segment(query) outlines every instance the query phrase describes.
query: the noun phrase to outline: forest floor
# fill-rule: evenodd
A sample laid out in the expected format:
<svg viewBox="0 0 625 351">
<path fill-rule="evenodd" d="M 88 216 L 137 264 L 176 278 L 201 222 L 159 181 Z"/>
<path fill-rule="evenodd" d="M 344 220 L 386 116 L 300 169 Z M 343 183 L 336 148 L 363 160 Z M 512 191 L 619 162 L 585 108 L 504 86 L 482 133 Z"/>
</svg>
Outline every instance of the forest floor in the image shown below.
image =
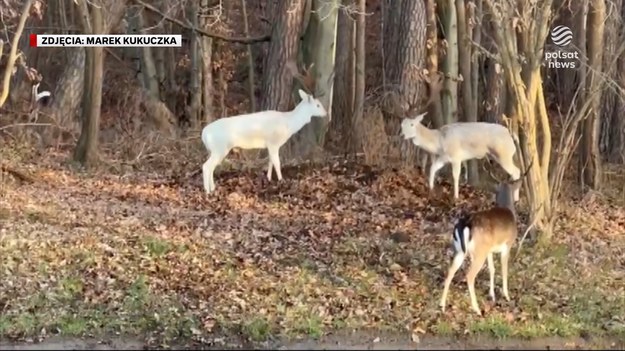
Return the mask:
<svg viewBox="0 0 625 351">
<path fill-rule="evenodd" d="M 29 174 L 33 181 L 18 181 L 5 174 L 0 183 L 0 336 L 5 348 L 20 348 L 20 342 L 47 340 L 49 348 L 79 348 L 101 338 L 131 349 L 136 345 L 186 345 L 193 343 L 221 348 L 254 345 L 297 348 L 333 348 L 339 341 L 347 348 L 409 348 L 420 347 L 461 349 L 473 345 L 505 347 L 535 346 L 570 347 L 600 344 L 612 345 L 613 338 L 625 339 L 625 209 L 599 194 L 564 202 L 556 224 L 555 236 L 548 246 L 526 242 L 519 257 L 511 263 L 510 283 L 511 301 L 489 302 L 486 268 L 481 272 L 476 287 L 484 318 L 472 314 L 462 272 L 458 272 L 451 288 L 447 313 L 440 312 L 438 301 L 450 256 L 451 223 L 459 212 L 487 207 L 492 197 L 463 184 L 457 204 L 452 201 L 448 175 L 441 174 L 433 192 L 427 188 L 425 176 L 418 170 L 377 169 L 351 162 L 336 162 L 323 166 L 283 167 L 283 182 L 267 182 L 264 169 L 242 172 L 222 171 L 216 176 L 217 191 L 209 196 L 204 195 L 200 173 L 131 171 L 121 175 L 105 171 L 81 172 L 65 164 L 68 155 L 52 154 L 34 164 L 12 165 Z M 497 262 L 497 292 L 500 297 L 500 270 Z M 343 334 L 355 330 L 357 336 Z"/>
</svg>

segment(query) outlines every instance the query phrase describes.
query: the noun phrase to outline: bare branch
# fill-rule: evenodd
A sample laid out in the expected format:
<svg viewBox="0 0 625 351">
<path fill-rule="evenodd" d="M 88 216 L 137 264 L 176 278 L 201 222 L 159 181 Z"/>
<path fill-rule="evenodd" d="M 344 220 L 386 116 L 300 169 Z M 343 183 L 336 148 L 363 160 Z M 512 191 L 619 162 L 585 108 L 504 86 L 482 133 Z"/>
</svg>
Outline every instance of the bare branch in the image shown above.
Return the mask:
<svg viewBox="0 0 625 351">
<path fill-rule="evenodd" d="M 265 42 L 270 40 L 270 35 L 265 35 L 257 37 L 248 38 L 240 37 L 227 37 L 216 33 L 212 33 L 202 29 L 198 28 L 194 28 L 177 19 L 170 16 L 164 13 L 156 7 L 141 0 L 132 0 L 136 3 L 143 6 L 148 10 L 163 17 L 166 20 L 170 22 L 178 25 L 188 30 L 194 31 L 201 35 L 210 37 L 214 39 L 229 42 L 245 44 L 251 44 L 256 43 Z"/>
</svg>

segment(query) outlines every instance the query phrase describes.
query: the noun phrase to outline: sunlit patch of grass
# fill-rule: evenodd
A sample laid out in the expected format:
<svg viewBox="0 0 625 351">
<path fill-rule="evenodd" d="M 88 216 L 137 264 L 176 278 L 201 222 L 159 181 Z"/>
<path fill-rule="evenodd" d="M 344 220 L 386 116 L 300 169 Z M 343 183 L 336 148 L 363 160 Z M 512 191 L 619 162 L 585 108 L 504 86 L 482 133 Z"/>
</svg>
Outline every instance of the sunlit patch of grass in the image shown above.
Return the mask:
<svg viewBox="0 0 625 351">
<path fill-rule="evenodd" d="M 441 336 L 453 336 L 456 332 L 454 329 L 453 324 L 448 321 L 442 320 L 438 320 L 434 326 L 432 328 L 433 332 L 438 335 Z"/>
<path fill-rule="evenodd" d="M 267 319 L 263 317 L 257 317 L 252 319 L 248 322 L 244 324 L 243 328 L 244 334 L 248 336 L 251 340 L 256 341 L 264 341 L 268 339 L 271 335 L 271 326 Z"/>
<path fill-rule="evenodd" d="M 472 333 L 479 334 L 487 334 L 491 335 L 496 338 L 501 339 L 506 338 L 512 336 L 513 332 L 513 328 L 508 321 L 498 316 L 491 316 L 479 320 L 475 322 L 470 325 L 469 329 Z"/>
</svg>

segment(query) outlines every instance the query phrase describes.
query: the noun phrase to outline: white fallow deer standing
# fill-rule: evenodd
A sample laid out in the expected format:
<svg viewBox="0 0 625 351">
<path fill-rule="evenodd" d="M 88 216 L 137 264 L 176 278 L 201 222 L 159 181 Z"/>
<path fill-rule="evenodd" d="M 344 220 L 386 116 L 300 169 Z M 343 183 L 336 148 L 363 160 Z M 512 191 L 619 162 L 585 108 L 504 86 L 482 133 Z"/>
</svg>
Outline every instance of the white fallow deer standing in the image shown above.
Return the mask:
<svg viewBox="0 0 625 351">
<path fill-rule="evenodd" d="M 517 217 L 515 207 L 514 192 L 519 190 L 522 184 L 522 180 L 527 174 L 532 165 L 530 164 L 524 174 L 512 183 L 502 182 L 495 188 L 495 206 L 490 209 L 462 216 L 455 223 L 453 234 L 454 257 L 448 271 L 440 301 L 441 310 L 445 311 L 447 297 L 452 279 L 468 254 L 471 259 L 471 265 L 466 275 L 466 279 L 470 297 L 472 310 L 480 316 L 481 311 L 477 302 L 474 285 L 476 277 L 487 260 L 490 276 L 490 287 L 489 294 L 494 303 L 495 299 L 494 282 L 495 272 L 493 254 L 500 253 L 501 263 L 503 295 L 509 302 L 510 298 L 508 288 L 508 266 L 511 248 L 517 239 Z"/>
<path fill-rule="evenodd" d="M 272 180 L 272 168 L 274 168 L 279 181 L 282 180 L 281 167 L 279 153 L 280 147 L 286 143 L 291 137 L 311 121 L 311 117 L 326 117 L 328 113 L 322 103 L 312 95 L 315 90 L 315 81 L 311 73 L 312 64 L 302 75 L 298 72 L 294 64 L 290 63 L 288 67 L 291 72 L 308 92 L 300 89 L 298 91 L 301 100 L 292 111 L 283 111 L 269 110 L 221 118 L 209 124 L 203 128 L 201 135 L 202 142 L 210 153 L 210 157 L 203 165 L 203 183 L 206 193 L 210 193 L 215 190 L 214 171 L 232 149 L 236 147 L 243 149 L 267 149 L 269 156 L 267 175 L 268 181 Z"/>
<path fill-rule="evenodd" d="M 459 181 L 462 163 L 467 160 L 476 159 L 481 159 L 487 156 L 492 158 L 515 180 L 520 177 L 520 169 L 514 164 L 513 157 L 516 152 L 516 145 L 511 134 L 505 126 L 496 123 L 478 122 L 460 122 L 447 124 L 438 129 L 429 129 L 421 123 L 427 111 L 413 118 L 405 118 L 401 124 L 401 134 L 405 140 L 411 139 L 414 144 L 428 152 L 433 158 L 429 173 L 429 188 L 433 190 L 436 173 L 448 163 L 451 163 L 454 186 L 454 199 L 459 198 Z M 514 195 L 515 202 L 519 199 L 518 188 Z"/>
</svg>

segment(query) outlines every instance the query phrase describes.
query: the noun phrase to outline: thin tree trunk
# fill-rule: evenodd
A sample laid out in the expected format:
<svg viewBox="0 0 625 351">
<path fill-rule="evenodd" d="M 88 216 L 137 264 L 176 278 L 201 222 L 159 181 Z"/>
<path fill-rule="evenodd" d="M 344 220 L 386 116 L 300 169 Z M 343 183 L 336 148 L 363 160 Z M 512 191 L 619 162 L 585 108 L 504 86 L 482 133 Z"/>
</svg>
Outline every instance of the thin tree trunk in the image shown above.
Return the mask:
<svg viewBox="0 0 625 351">
<path fill-rule="evenodd" d="M 467 19 L 465 0 L 456 0 L 456 4 L 458 41 L 458 58 L 460 65 L 460 69 L 463 80 L 461 85 L 463 112 L 463 119 L 467 122 L 477 122 L 477 115 L 472 113 L 475 109 L 473 104 L 477 105 L 477 101 L 473 99 L 471 66 L 473 60 L 471 40 L 472 40 L 472 32 Z M 475 185 L 478 181 L 477 164 L 477 160 L 470 160 L 466 164 L 468 168 L 465 171 L 468 176 L 470 182 Z"/>
<path fill-rule="evenodd" d="M 426 67 L 429 72 L 431 77 L 433 78 L 434 74 L 439 72 L 439 60 L 438 53 L 439 49 L 438 34 L 438 29 L 436 11 L 436 0 L 427 0 L 426 4 L 427 26 L 427 42 L 426 40 L 427 54 Z M 432 121 L 434 128 L 440 128 L 443 124 L 442 108 L 440 99 L 435 99 L 429 109 L 430 120 Z"/>
<path fill-rule="evenodd" d="M 347 152 L 355 152 L 358 148 L 356 144 L 357 139 L 352 131 L 352 125 L 351 121 L 353 112 L 352 108 L 354 97 L 355 84 L 352 84 L 353 77 L 354 53 L 354 44 L 353 37 L 355 22 L 347 13 L 345 9 L 340 9 L 338 17 L 337 42 L 335 85 L 332 110 L 332 118 L 330 131 L 332 140 L 336 141 L 340 140 L 338 147 Z"/>
<path fill-rule="evenodd" d="M 205 36 L 202 39 L 202 103 L 203 107 L 202 112 L 202 120 L 205 125 L 211 122 L 215 119 L 214 102 L 214 88 L 212 64 L 213 60 L 213 39 L 209 37 Z M 203 10 L 203 14 L 207 12 L 210 5 L 208 0 L 201 0 L 200 5 Z M 207 16 L 203 16 L 200 24 L 202 28 L 206 30 L 209 24 Z"/>
<path fill-rule="evenodd" d="M 457 14 L 454 0 L 448 0 L 446 4 L 445 11 L 444 27 L 445 33 L 444 33 L 447 43 L 446 53 L 444 61 L 444 71 L 446 75 L 443 92 L 442 101 L 443 118 L 445 125 L 457 121 L 457 115 L 458 97 L 457 99 L 458 84 L 457 80 L 459 64 L 458 57 L 458 35 Z"/>
<path fill-rule="evenodd" d="M 355 73 L 354 100 L 354 113 L 351 119 L 350 127 L 352 131 L 357 130 L 356 126 L 362 121 L 364 117 L 363 115 L 365 99 L 365 80 L 366 76 L 365 72 L 366 68 L 366 49 L 365 45 L 366 37 L 366 0 L 358 0 L 358 15 L 355 28 L 356 37 L 354 57 Z M 359 140 L 361 140 L 361 136 L 356 136 L 349 145 L 350 145 L 352 151 L 355 151 L 360 148 Z"/>
<path fill-rule="evenodd" d="M 251 109 L 251 113 L 256 111 L 255 84 L 255 75 L 253 53 L 251 44 L 247 44 L 248 64 L 248 76 L 249 96 Z M 243 14 L 244 32 L 247 38 L 249 36 L 249 26 L 247 14 L 247 9 L 246 0 L 241 0 L 241 6 Z"/>
<path fill-rule="evenodd" d="M 102 95 L 104 52 L 102 47 L 92 47 L 86 48 L 85 69 L 85 86 L 88 90 L 83 94 L 82 119 L 82 130 L 76 147 L 74 153 L 74 160 L 86 167 L 93 165 L 97 158 L 97 154 L 98 136 Z M 83 24 L 86 33 L 99 34 L 104 33 L 102 10 L 99 5 L 91 5 L 91 16 L 90 14 L 86 2 L 80 5 L 82 9 L 82 17 L 90 18 L 90 25 L 86 23 Z"/>
<path fill-rule="evenodd" d="M 588 98 L 592 99 L 591 109 L 589 115 L 584 122 L 580 154 L 581 163 L 580 165 L 584 183 L 594 189 L 598 189 L 601 185 L 602 167 L 602 162 L 599 144 L 601 101 L 602 92 L 598 91 L 599 83 L 601 79 L 604 30 L 606 10 L 605 0 L 592 0 L 590 4 L 590 9 L 588 19 L 588 49 L 589 65 L 592 69 L 589 76 L 587 92 L 590 94 Z"/>
<path fill-rule="evenodd" d="M 190 34 L 190 55 L 191 67 L 189 81 L 190 79 L 190 100 L 187 112 L 187 116 L 190 123 L 194 128 L 198 128 L 201 123 L 201 114 L 202 92 L 200 85 L 202 81 L 201 71 L 200 39 L 199 35 L 193 30 Z M 191 26 L 195 28 L 199 27 L 198 23 L 199 1 L 191 1 L 187 3 L 187 17 L 190 18 Z"/>
</svg>

